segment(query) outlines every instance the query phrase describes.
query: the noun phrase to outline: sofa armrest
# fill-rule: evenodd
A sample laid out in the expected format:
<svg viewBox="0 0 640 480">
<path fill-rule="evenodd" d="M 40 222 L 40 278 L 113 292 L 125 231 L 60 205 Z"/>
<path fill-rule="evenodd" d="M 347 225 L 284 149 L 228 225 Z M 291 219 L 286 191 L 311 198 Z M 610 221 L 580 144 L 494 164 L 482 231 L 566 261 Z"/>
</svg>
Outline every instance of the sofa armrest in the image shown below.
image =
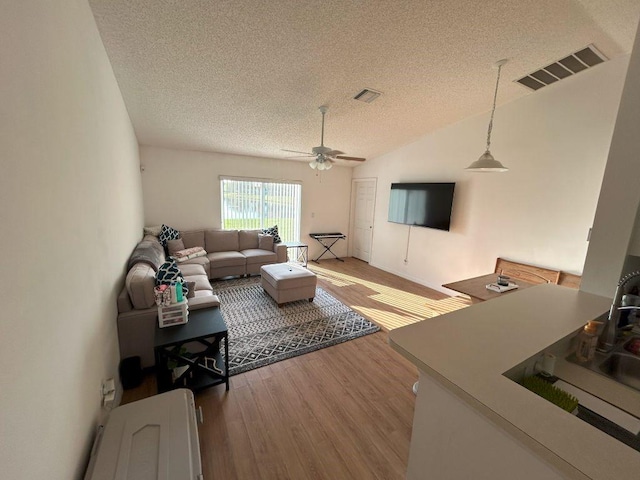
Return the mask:
<svg viewBox="0 0 640 480">
<path fill-rule="evenodd" d="M 128 312 L 119 314 L 117 320 L 118 335 L 121 359 L 133 356 L 140 356 L 143 368 L 151 367 L 155 364 L 154 351 L 154 337 L 158 314 L 157 307 L 141 310 L 132 310 Z"/>
<path fill-rule="evenodd" d="M 123 288 L 117 298 L 117 305 L 118 313 L 122 313 L 127 312 L 133 310 L 133 306 L 130 300 L 130 298 L 126 287 Z"/>
<path fill-rule="evenodd" d="M 285 263 L 288 261 L 287 252 L 287 247 L 285 244 L 281 243 L 275 243 L 274 246 L 274 252 L 276 253 L 277 257 L 277 263 Z"/>
</svg>

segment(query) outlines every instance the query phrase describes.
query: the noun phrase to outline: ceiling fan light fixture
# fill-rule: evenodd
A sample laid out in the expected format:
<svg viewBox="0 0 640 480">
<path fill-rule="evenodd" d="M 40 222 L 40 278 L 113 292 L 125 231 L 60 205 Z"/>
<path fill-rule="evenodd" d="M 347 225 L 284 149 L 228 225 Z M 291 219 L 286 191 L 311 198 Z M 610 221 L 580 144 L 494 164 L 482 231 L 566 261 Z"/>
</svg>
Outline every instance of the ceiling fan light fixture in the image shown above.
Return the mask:
<svg viewBox="0 0 640 480">
<path fill-rule="evenodd" d="M 504 172 L 508 171 L 508 168 L 504 167 L 500 162 L 496 161 L 490 152 L 491 135 L 493 126 L 493 120 L 495 112 L 498 89 L 500 77 L 501 69 L 508 61 L 504 59 L 494 63 L 498 71 L 494 95 L 493 103 L 490 120 L 488 127 L 486 146 L 485 152 L 481 155 L 479 159 L 474 162 L 466 168 L 467 171 L 476 172 L 492 173 L 493 172 Z"/>
<path fill-rule="evenodd" d="M 283 149 L 283 151 L 300 154 L 311 159 L 309 163 L 310 168 L 320 170 L 327 170 L 331 169 L 335 160 L 360 161 L 365 161 L 365 158 L 353 157 L 345 156 L 343 151 L 333 149 L 324 145 L 324 136 L 325 118 L 328 108 L 327 106 L 320 106 L 319 109 L 322 115 L 322 120 L 321 139 L 320 146 L 313 147 L 310 153 L 293 150 L 289 150 Z"/>
</svg>

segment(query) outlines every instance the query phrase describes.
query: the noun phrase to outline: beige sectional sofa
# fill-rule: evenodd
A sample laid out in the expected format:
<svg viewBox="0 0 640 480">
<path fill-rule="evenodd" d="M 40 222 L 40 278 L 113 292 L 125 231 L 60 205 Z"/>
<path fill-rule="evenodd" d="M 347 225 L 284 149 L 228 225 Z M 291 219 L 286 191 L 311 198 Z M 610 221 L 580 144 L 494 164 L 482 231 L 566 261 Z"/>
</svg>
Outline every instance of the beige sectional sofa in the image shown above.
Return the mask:
<svg viewBox="0 0 640 480">
<path fill-rule="evenodd" d="M 222 278 L 229 276 L 260 274 L 260 266 L 275 263 L 283 263 L 287 261 L 287 247 L 281 243 L 276 243 L 272 245 L 266 244 L 270 249 L 260 248 L 260 236 L 261 230 L 202 230 L 180 231 L 180 235 L 186 248 L 201 247 L 205 249 L 208 254 L 204 257 L 200 257 L 188 260 L 178 265 L 182 265 L 194 263 L 203 265 L 210 279 Z"/>
<path fill-rule="evenodd" d="M 208 279 L 259 274 L 261 265 L 287 262 L 287 247 L 280 243 L 273 244 L 270 250 L 260 249 L 259 230 L 207 230 L 203 229 L 180 232 L 185 248 L 200 246 L 206 250 L 208 255 L 191 259 L 177 264 L 187 282 L 195 282 L 194 297 L 188 298 L 189 310 L 219 306 L 219 299 L 214 294 Z M 165 252 L 157 237 L 147 234 L 136 248 L 130 260 L 124 286 L 117 299 L 118 313 L 117 324 L 121 359 L 140 355 L 143 368 L 155 365 L 153 344 L 157 319 L 157 309 L 154 296 L 155 278 L 159 266 L 166 261 Z M 135 255 L 141 251 L 146 253 L 143 255 Z"/>
</svg>

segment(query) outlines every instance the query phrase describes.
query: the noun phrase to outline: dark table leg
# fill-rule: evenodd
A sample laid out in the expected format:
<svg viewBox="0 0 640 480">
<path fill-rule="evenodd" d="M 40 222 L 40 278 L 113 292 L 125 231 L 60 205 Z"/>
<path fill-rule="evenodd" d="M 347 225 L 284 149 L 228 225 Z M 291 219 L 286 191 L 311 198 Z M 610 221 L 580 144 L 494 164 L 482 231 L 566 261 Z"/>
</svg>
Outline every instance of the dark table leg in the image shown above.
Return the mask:
<svg viewBox="0 0 640 480">
<path fill-rule="evenodd" d="M 341 239 L 342 238 L 336 238 L 331 244 L 327 245 L 323 243 L 320 239 L 315 239 L 323 246 L 325 250 L 324 251 L 320 256 L 313 260 L 315 263 L 319 263 L 319 260 L 328 252 L 332 254 L 336 260 L 344 262 L 344 260 L 340 258 L 337 257 L 334 252 L 331 251 L 331 247 L 333 247 L 337 241 Z"/>
<path fill-rule="evenodd" d="M 226 391 L 229 391 L 229 359 L 228 336 L 228 332 L 225 332 L 224 336 L 225 352 L 225 357 L 226 387 Z"/>
</svg>

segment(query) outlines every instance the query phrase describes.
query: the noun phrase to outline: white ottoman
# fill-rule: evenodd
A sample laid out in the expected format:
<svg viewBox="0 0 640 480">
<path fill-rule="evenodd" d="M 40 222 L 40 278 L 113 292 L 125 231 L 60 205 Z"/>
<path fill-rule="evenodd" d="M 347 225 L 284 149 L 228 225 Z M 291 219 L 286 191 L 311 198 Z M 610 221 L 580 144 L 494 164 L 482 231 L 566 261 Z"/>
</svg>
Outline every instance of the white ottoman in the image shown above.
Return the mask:
<svg viewBox="0 0 640 480">
<path fill-rule="evenodd" d="M 264 290 L 276 301 L 279 306 L 285 303 L 305 299 L 313 301 L 315 294 L 317 279 L 316 275 L 304 267 L 283 263 L 262 266 L 260 270 L 261 276 L 261 284 Z"/>
</svg>

